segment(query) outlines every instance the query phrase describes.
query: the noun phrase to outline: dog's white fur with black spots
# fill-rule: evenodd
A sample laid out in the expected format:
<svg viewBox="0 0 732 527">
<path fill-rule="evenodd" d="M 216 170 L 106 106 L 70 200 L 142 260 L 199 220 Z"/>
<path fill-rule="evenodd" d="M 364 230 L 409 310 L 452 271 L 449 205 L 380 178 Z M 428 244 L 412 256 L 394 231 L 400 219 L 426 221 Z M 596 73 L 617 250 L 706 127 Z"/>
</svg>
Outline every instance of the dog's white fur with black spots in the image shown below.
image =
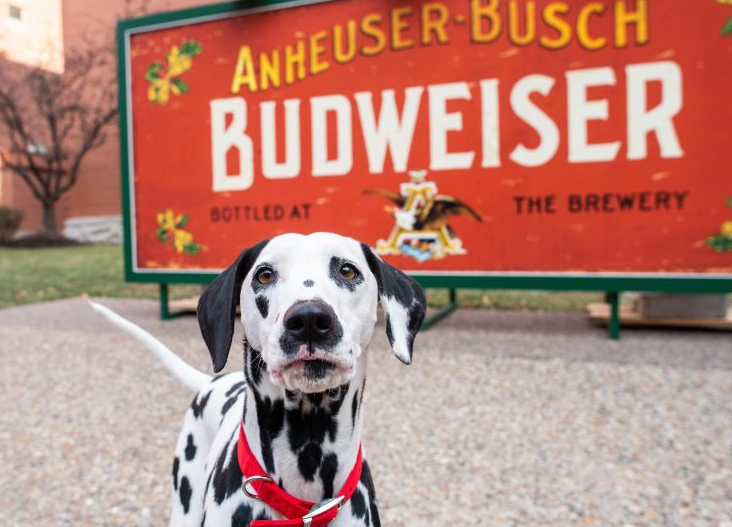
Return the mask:
<svg viewBox="0 0 732 527">
<path fill-rule="evenodd" d="M 411 362 L 413 340 L 425 314 L 425 297 L 417 282 L 381 260 L 369 247 L 352 239 L 328 233 L 284 234 L 248 249 L 210 285 L 199 302 L 198 320 L 216 372 L 220 372 L 226 363 L 233 336 L 237 305 L 240 309 L 245 338 L 243 371 L 212 377 L 192 368 L 145 331 L 96 303 L 95 308 L 143 342 L 186 385 L 198 391 L 185 417 L 177 445 L 172 472 L 173 488 L 172 527 L 246 527 L 254 519 L 282 519 L 278 513 L 261 502 L 250 499 L 241 491 L 242 477 L 236 454 L 239 423 L 243 420 L 248 441 L 259 463 L 284 490 L 296 497 L 316 503 L 337 494 L 354 465 L 361 440 L 363 423 L 362 399 L 366 380 L 366 351 L 376 320 L 378 299 L 385 311 L 387 337 L 396 356 L 407 365 Z M 372 480 L 365 454 L 362 475 L 356 491 L 331 524 L 335 527 L 380 526 Z"/>
</svg>

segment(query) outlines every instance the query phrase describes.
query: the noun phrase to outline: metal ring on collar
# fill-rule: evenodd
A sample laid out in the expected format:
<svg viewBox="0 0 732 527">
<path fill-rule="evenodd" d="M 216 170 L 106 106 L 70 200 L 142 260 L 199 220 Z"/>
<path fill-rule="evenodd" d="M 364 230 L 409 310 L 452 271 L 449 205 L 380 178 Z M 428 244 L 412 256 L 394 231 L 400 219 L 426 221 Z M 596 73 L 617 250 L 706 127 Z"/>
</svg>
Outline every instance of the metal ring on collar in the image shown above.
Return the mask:
<svg viewBox="0 0 732 527">
<path fill-rule="evenodd" d="M 265 476 L 251 476 L 251 477 L 244 479 L 242 485 L 242 489 L 246 496 L 252 499 L 260 500 L 259 496 L 255 493 L 251 492 L 246 486 L 252 481 L 266 481 L 271 483 L 274 481 L 270 478 Z"/>
</svg>

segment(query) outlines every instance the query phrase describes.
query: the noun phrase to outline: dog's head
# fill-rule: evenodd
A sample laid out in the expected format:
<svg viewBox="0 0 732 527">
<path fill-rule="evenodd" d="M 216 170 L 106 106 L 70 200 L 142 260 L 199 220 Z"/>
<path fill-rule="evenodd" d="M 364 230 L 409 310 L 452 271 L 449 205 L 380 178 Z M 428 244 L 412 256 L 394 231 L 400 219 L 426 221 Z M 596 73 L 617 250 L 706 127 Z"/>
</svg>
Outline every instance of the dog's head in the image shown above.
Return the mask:
<svg viewBox="0 0 732 527">
<path fill-rule="evenodd" d="M 317 233 L 309 235 L 286 234 L 262 242 L 242 252 L 236 261 L 218 276 L 201 297 L 198 308 L 198 321 L 217 373 L 226 363 L 233 335 L 237 306 L 241 305 L 241 318 L 248 343 L 260 352 L 272 381 L 283 388 L 306 392 L 320 392 L 340 386 L 353 377 L 357 360 L 371 339 L 379 298 L 386 315 L 386 331 L 394 353 L 405 365 L 411 362 L 413 340 L 425 315 L 425 299 L 422 289 L 413 279 L 383 261 L 367 246 L 352 239 L 329 233 Z"/>
</svg>

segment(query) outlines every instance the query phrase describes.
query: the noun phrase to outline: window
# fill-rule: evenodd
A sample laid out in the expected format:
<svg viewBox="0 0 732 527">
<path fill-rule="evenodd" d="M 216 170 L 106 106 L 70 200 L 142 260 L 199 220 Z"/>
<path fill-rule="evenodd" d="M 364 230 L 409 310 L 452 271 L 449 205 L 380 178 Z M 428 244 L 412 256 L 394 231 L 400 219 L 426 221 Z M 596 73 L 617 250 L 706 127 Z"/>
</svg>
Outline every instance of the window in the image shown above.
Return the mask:
<svg viewBox="0 0 732 527">
<path fill-rule="evenodd" d="M 16 5 L 10 4 L 9 7 L 9 16 L 14 19 L 18 20 L 22 20 L 22 8 Z"/>
</svg>

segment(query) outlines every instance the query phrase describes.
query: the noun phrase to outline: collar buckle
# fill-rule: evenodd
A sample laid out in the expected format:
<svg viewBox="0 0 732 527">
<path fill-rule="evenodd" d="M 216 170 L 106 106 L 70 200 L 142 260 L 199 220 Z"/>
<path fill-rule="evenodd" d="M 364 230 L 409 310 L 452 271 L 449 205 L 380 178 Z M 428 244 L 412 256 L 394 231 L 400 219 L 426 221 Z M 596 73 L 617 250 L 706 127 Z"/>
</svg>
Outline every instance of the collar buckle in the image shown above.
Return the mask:
<svg viewBox="0 0 732 527">
<path fill-rule="evenodd" d="M 313 518 L 330 510 L 337 507 L 339 513 L 345 498 L 341 495 L 334 498 L 324 500 L 314 505 L 310 511 L 302 518 L 303 522 L 303 527 L 308 527 L 311 525 Z"/>
</svg>

